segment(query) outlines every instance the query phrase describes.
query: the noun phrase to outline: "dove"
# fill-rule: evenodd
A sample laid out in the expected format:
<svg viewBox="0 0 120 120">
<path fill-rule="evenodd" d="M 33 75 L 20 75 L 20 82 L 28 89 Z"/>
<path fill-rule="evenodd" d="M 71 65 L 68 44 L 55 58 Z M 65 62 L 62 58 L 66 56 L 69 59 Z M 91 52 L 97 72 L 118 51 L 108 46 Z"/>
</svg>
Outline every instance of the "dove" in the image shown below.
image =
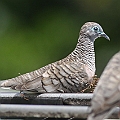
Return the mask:
<svg viewBox="0 0 120 120">
<path fill-rule="evenodd" d="M 90 112 L 90 115 L 88 116 L 88 120 L 101 120 L 108 117 L 111 112 L 113 109 L 115 107 L 120 105 L 120 52 L 118 52 L 118 53 L 114 55 L 107 65 L 101 76 L 99 81 L 94 91 L 93 96 L 91 103 L 91 107 L 89 108 Z"/>
<path fill-rule="evenodd" d="M 37 93 L 44 93 L 48 92 L 57 93 L 59 92 L 64 93 L 76 93 L 80 92 L 84 89 L 89 85 L 90 85 L 92 81 L 95 74 L 96 69 L 95 66 L 95 59 L 94 44 L 95 40 L 99 37 L 103 37 L 109 40 L 110 40 L 108 36 L 105 33 L 102 28 L 98 23 L 92 22 L 86 22 L 81 28 L 79 35 L 78 41 L 76 46 L 74 50 L 66 57 L 60 60 L 53 63 L 47 65 L 43 67 L 32 72 L 17 76 L 17 77 L 6 80 L 3 80 L 0 84 L 0 86 L 5 88 L 8 87 L 12 89 L 20 91 L 24 93 L 30 93 L 28 92 Z"/>
</svg>

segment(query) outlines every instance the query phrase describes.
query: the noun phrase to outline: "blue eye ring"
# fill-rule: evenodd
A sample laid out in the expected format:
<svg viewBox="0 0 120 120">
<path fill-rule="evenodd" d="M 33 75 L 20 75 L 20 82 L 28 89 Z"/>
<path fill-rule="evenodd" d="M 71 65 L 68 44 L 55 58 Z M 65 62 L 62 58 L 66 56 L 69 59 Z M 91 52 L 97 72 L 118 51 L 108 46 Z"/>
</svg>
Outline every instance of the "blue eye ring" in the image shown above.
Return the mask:
<svg viewBox="0 0 120 120">
<path fill-rule="evenodd" d="M 96 26 L 94 26 L 93 29 L 95 31 L 99 31 L 99 28 Z"/>
</svg>

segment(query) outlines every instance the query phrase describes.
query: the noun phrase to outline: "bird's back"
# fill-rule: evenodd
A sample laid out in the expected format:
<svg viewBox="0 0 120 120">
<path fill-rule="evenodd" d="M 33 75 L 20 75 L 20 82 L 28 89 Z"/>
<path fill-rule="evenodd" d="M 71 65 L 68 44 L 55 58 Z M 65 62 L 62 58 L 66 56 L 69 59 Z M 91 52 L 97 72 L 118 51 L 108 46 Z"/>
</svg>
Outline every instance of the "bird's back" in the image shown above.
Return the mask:
<svg viewBox="0 0 120 120">
<path fill-rule="evenodd" d="M 46 66 L 32 72 L 24 74 L 14 78 L 10 79 L 9 79 L 2 84 L 1 86 L 6 87 L 10 87 L 13 89 L 23 91 L 30 91 L 42 93 L 47 92 L 80 92 L 89 84 L 88 80 L 88 76 L 84 68 L 84 64 L 83 64 L 82 60 L 78 60 L 74 58 L 74 60 L 70 55 L 65 58 L 61 60 L 55 62 L 51 64 L 46 65 Z"/>
</svg>

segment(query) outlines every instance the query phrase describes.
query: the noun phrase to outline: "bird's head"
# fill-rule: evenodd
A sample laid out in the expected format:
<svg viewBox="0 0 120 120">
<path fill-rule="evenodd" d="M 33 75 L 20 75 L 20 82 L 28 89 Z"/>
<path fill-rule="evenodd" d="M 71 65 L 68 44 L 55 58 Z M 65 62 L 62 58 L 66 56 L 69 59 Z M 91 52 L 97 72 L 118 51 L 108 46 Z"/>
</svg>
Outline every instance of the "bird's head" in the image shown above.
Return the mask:
<svg viewBox="0 0 120 120">
<path fill-rule="evenodd" d="M 109 40 L 111 39 L 104 33 L 104 32 L 102 28 L 98 23 L 92 22 L 88 22 L 84 24 L 81 29 L 80 34 L 80 35 L 84 35 L 88 37 L 89 39 L 90 37 L 91 42 L 94 42 L 96 38 L 97 39 L 99 37 L 103 37 Z"/>
</svg>

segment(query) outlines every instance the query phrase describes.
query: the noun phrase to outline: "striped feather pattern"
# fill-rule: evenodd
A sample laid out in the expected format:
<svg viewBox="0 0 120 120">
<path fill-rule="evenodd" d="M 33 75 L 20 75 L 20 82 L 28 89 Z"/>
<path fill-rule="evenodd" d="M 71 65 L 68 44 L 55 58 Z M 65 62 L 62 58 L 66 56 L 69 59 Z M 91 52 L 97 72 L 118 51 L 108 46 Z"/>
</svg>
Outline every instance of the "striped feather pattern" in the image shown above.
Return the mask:
<svg viewBox="0 0 120 120">
<path fill-rule="evenodd" d="M 92 31 L 91 30 L 93 26 L 98 26 L 98 29 L 99 27 L 101 31 L 103 31 L 100 25 L 96 23 L 92 22 L 87 22 L 82 26 L 76 47 L 72 53 L 70 54 L 65 58 L 56 62 L 52 63 L 32 72 L 24 74 L 14 78 L 6 80 L 2 82 L 1 87 L 11 87 L 12 89 L 19 90 L 25 92 L 29 91 L 34 92 L 44 93 L 47 92 L 82 92 L 82 90 L 88 87 L 91 83 L 93 79 L 93 77 L 95 73 L 95 58 L 94 47 L 94 43 L 93 39 L 95 39 L 98 37 L 99 37 L 95 31 Z M 90 36 L 92 33 L 93 32 L 93 36 Z"/>
<path fill-rule="evenodd" d="M 115 54 L 109 62 L 102 74 L 96 88 L 95 87 L 93 98 L 92 98 L 90 110 L 91 112 L 88 118 L 88 120 L 101 120 L 107 117 L 112 109 L 115 107 L 120 105 L 120 52 L 117 52 L 119 53 Z"/>
</svg>

